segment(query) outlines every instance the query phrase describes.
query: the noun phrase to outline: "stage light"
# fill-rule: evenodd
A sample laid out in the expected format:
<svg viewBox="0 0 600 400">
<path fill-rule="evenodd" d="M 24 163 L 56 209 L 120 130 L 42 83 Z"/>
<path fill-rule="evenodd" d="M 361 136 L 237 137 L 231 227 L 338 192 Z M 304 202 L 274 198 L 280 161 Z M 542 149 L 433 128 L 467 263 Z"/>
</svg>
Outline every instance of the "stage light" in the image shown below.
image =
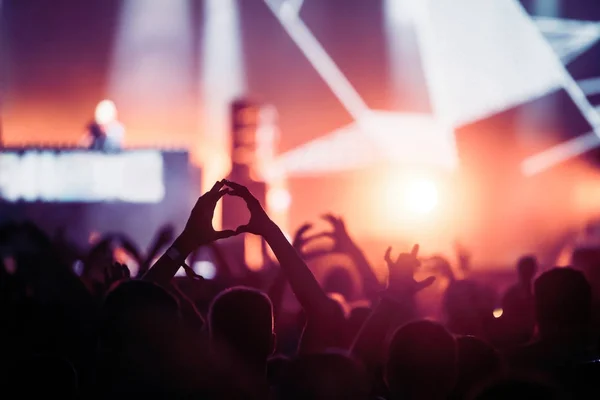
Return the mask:
<svg viewBox="0 0 600 400">
<path fill-rule="evenodd" d="M 108 82 L 107 95 L 118 104 L 124 124 L 128 126 L 127 142 L 143 145 L 162 140 L 167 129 L 171 138 L 181 133 L 173 128 L 173 120 L 178 118 L 178 111 L 185 110 L 194 93 L 189 89 L 198 82 L 194 74 L 194 38 L 191 0 L 122 0 L 121 6 Z"/>
<path fill-rule="evenodd" d="M 117 111 L 115 103 L 113 101 L 106 99 L 98 103 L 95 110 L 95 119 L 98 124 L 103 125 L 107 124 L 115 120 L 117 116 Z"/>
<path fill-rule="evenodd" d="M 582 80 L 581 80 L 577 82 L 581 88 L 587 96 L 599 95 L 600 93 L 600 77 L 596 77 L 594 78 L 590 78 Z"/>
<path fill-rule="evenodd" d="M 575 138 L 561 143 L 541 152 L 527 158 L 521 163 L 521 171 L 526 176 L 532 176 L 542 172 L 554 166 L 588 151 L 600 145 L 600 139 L 597 133 L 593 132 L 589 132 Z"/>
<path fill-rule="evenodd" d="M 550 44 L 565 65 L 569 64 L 596 44 L 600 39 L 600 23 L 593 21 L 584 21 L 547 17 L 536 17 L 535 21 L 539 29 L 547 38 Z"/>
<path fill-rule="evenodd" d="M 311 64 L 327 84 L 334 94 L 352 117 L 357 121 L 369 108 L 353 86 L 303 21 L 299 17 L 290 2 L 283 0 L 264 0 L 274 14 L 279 20 L 283 27 L 290 37 L 300 49 Z"/>
<path fill-rule="evenodd" d="M 409 181 L 405 188 L 403 196 L 404 198 L 404 204 L 408 212 L 424 215 L 432 212 L 438 204 L 438 191 L 436 186 L 432 181 L 421 179 Z"/>
<path fill-rule="evenodd" d="M 239 10 L 237 0 L 205 0 L 203 13 L 204 17 L 200 55 L 201 75 L 200 97 L 202 101 L 202 112 L 199 112 L 201 133 L 196 144 L 199 160 L 203 162 L 202 181 L 209 185 L 227 175 L 231 167 L 232 156 L 240 158 L 239 154 L 230 155 L 231 103 L 238 98 L 246 94 L 246 82 L 243 59 Z M 222 224 L 219 204 L 213 222 L 217 228 Z M 241 157 L 247 156 L 243 153 Z"/>
<path fill-rule="evenodd" d="M 214 279 L 215 275 L 216 277 L 217 270 L 216 266 L 210 261 L 197 261 L 193 263 L 192 268 L 196 274 L 197 274 L 208 280 Z"/>
<path fill-rule="evenodd" d="M 384 214 L 390 217 L 390 222 L 396 224 L 399 222 L 412 224 L 412 222 L 420 222 L 416 225 L 420 225 L 423 217 L 428 217 L 438 206 L 440 194 L 436 182 L 425 176 L 414 174 L 411 176 L 403 176 L 386 178 L 381 182 L 385 183 L 383 195 L 383 203 Z"/>
<path fill-rule="evenodd" d="M 500 318 L 503 314 L 503 310 L 502 308 L 498 308 L 494 310 L 493 313 L 494 318 Z"/>
<path fill-rule="evenodd" d="M 291 197 L 290 192 L 282 188 L 270 188 L 267 193 L 267 205 L 269 210 L 277 213 L 285 211 L 289 209 L 291 202 Z"/>
</svg>

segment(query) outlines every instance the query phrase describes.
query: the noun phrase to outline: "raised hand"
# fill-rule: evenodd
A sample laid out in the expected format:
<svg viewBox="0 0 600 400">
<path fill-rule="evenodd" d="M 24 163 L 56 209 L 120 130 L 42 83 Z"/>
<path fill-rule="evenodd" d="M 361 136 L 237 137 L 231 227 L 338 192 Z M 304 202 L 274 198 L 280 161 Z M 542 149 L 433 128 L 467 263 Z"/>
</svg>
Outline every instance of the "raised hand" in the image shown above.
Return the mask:
<svg viewBox="0 0 600 400">
<path fill-rule="evenodd" d="M 183 232 L 181 236 L 185 239 L 186 245 L 190 247 L 190 251 L 199 246 L 207 244 L 219 239 L 227 238 L 235 235 L 237 233 L 232 230 L 216 231 L 212 225 L 212 221 L 217 202 L 226 194 L 231 192 L 228 188 L 223 189 L 225 182 L 216 182 L 210 190 L 198 199 L 191 213 Z"/>
<path fill-rule="evenodd" d="M 333 247 L 326 252 L 332 253 L 338 252 L 343 253 L 348 252 L 353 243 L 347 232 L 344 222 L 341 217 L 337 217 L 332 214 L 326 214 L 321 217 L 330 223 L 334 231 L 317 233 L 311 236 L 306 236 L 306 233 L 312 228 L 312 224 L 308 223 L 304 224 L 297 230 L 293 240 L 293 246 L 299 254 L 304 254 L 304 246 L 315 239 L 325 238 L 329 238 L 333 239 L 334 243 Z"/>
<path fill-rule="evenodd" d="M 273 223 L 266 213 L 258 200 L 248 189 L 248 188 L 240 184 L 228 180 L 224 180 L 220 182 L 231 189 L 228 193 L 231 195 L 240 197 L 244 200 L 250 212 L 251 216 L 248 223 L 240 226 L 236 229 L 235 234 L 243 233 L 245 232 L 264 236 Z"/>
<path fill-rule="evenodd" d="M 322 235 L 332 237 L 334 241 L 334 248 L 331 250 L 334 252 L 346 252 L 353 247 L 353 242 L 348 233 L 344 222 L 341 217 L 337 217 L 330 213 L 329 213 L 322 216 L 322 218 L 330 223 L 333 227 L 333 231 Z"/>
<path fill-rule="evenodd" d="M 304 235 L 312 228 L 312 223 L 305 223 L 297 230 L 294 236 L 292 243 L 293 246 L 299 254 L 303 254 L 303 249 L 305 245 L 312 238 L 308 238 Z"/>
<path fill-rule="evenodd" d="M 115 262 L 108 265 L 104 268 L 104 281 L 105 289 L 108 289 L 117 282 L 130 279 L 130 272 L 128 267 L 124 264 Z"/>
<path fill-rule="evenodd" d="M 421 290 L 429 286 L 435 281 L 435 277 L 431 276 L 422 281 L 418 282 L 414 279 L 414 273 L 421 264 L 417 257 L 419 249 L 419 245 L 414 245 L 411 253 L 401 253 L 394 262 L 391 257 L 391 247 L 388 248 L 385 254 L 385 260 L 387 264 L 389 273 L 388 287 L 385 294 L 397 299 L 408 296 L 412 296 Z"/>
<path fill-rule="evenodd" d="M 222 181 L 216 183 L 210 190 L 199 198 L 192 210 L 189 218 L 183 231 L 175 241 L 169 250 L 157 261 L 155 265 L 144 274 L 143 279 L 167 287 L 174 276 L 191 252 L 200 246 L 207 245 L 219 239 L 227 238 L 236 235 L 236 232 L 232 230 L 216 231 L 212 225 L 212 221 L 217 202 L 226 194 L 231 192 L 228 188 L 224 188 L 225 183 Z"/>
<path fill-rule="evenodd" d="M 445 277 L 451 281 L 455 280 L 454 272 L 448 260 L 438 254 L 427 259 L 427 263 L 431 265 L 430 270 Z"/>
<path fill-rule="evenodd" d="M 310 236 L 306 235 L 308 231 L 312 228 L 312 224 L 308 223 L 304 223 L 296 232 L 292 241 L 292 245 L 296 251 L 303 259 L 303 260 L 307 261 L 324 256 L 330 254 L 332 250 L 325 248 L 319 248 L 308 251 L 304 248 L 308 243 L 315 239 L 323 237 L 328 237 L 331 235 L 328 232 L 320 233 Z"/>
<path fill-rule="evenodd" d="M 455 241 L 454 246 L 455 251 L 458 261 L 460 270 L 465 274 L 470 272 L 471 264 L 471 255 L 469 251 L 463 244 L 458 241 Z"/>
</svg>

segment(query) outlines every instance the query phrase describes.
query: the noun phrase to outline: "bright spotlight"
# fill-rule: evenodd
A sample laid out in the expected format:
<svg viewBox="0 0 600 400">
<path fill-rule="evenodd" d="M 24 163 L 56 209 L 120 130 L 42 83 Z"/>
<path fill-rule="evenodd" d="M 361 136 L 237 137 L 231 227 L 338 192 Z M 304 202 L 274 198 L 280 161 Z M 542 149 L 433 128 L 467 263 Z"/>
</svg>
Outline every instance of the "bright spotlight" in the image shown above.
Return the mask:
<svg viewBox="0 0 600 400">
<path fill-rule="evenodd" d="M 196 145 L 199 152 L 198 156 L 203 160 L 203 167 L 202 178 L 203 182 L 214 182 L 227 174 L 231 165 L 230 143 L 231 103 L 236 99 L 246 94 L 246 82 L 244 70 L 243 45 L 241 37 L 240 13 L 238 0 L 204 0 L 202 35 L 200 56 L 202 84 L 200 88 L 200 95 L 202 99 L 202 111 L 199 115 L 202 134 Z M 220 212 L 216 211 L 214 220 L 215 226 L 220 226 L 221 222 Z"/>
<path fill-rule="evenodd" d="M 436 206 L 438 202 L 438 191 L 436 186 L 432 181 L 426 180 L 416 180 L 409 182 L 404 191 L 404 203 L 407 210 L 412 213 L 422 214 L 429 214 Z"/>
<path fill-rule="evenodd" d="M 427 177 L 417 176 L 413 175 L 387 179 L 384 194 L 384 206 L 385 212 L 388 218 L 397 222 L 402 221 L 403 223 L 408 222 L 417 218 L 419 221 L 422 217 L 427 216 L 433 212 L 438 204 L 439 200 L 439 193 L 438 188 L 435 182 Z"/>
<path fill-rule="evenodd" d="M 196 261 L 192 266 L 192 268 L 197 275 L 199 275 L 208 280 L 214 279 L 216 275 L 217 271 L 216 266 L 212 262 L 204 260 L 205 261 Z"/>
<path fill-rule="evenodd" d="M 289 209 L 291 202 L 291 197 L 290 193 L 286 189 L 280 188 L 270 188 L 267 193 L 267 202 L 269 210 L 276 212 L 283 212 Z"/>
<path fill-rule="evenodd" d="M 113 101 L 109 100 L 103 100 L 96 106 L 95 113 L 95 119 L 97 123 L 101 125 L 105 125 L 116 120 L 117 114 L 117 110 L 115 105 Z"/>
<path fill-rule="evenodd" d="M 493 313 L 494 318 L 500 318 L 503 314 L 503 310 L 502 308 L 498 308 L 494 310 Z"/>
</svg>

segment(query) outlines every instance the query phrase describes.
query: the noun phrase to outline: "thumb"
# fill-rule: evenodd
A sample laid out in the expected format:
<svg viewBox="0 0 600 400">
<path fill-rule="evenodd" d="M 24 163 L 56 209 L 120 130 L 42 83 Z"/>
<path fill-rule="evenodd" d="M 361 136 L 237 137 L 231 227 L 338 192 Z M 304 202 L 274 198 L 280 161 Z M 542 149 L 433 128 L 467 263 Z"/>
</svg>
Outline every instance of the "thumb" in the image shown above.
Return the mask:
<svg viewBox="0 0 600 400">
<path fill-rule="evenodd" d="M 237 233 L 236 231 L 230 230 L 225 230 L 221 231 L 216 231 L 215 233 L 216 239 L 223 239 L 231 237 L 236 235 Z"/>
<path fill-rule="evenodd" d="M 432 285 L 436 279 L 434 276 L 431 276 L 419 282 L 416 282 L 415 287 L 415 291 L 417 292 L 422 290 Z"/>
<path fill-rule="evenodd" d="M 391 259 L 391 254 L 392 248 L 393 247 L 389 246 L 386 251 L 385 254 L 384 258 L 385 260 L 388 265 L 389 266 L 393 265 L 393 261 Z"/>
<path fill-rule="evenodd" d="M 245 224 L 238 227 L 235 232 L 236 234 L 245 233 L 252 233 L 249 224 Z"/>
</svg>

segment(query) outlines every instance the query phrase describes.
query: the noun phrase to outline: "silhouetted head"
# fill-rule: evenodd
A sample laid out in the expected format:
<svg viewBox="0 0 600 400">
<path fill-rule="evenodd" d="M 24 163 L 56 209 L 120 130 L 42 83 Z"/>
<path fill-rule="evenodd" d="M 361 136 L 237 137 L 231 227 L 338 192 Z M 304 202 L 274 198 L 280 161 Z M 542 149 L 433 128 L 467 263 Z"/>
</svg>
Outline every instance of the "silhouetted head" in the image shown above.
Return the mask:
<svg viewBox="0 0 600 400">
<path fill-rule="evenodd" d="M 542 274 L 535 282 L 534 289 L 536 317 L 541 337 L 562 336 L 570 336 L 583 333 L 588 329 L 591 311 L 591 289 L 582 272 L 569 268 L 556 268 Z"/>
<path fill-rule="evenodd" d="M 487 288 L 472 280 L 465 279 L 452 282 L 445 291 L 443 299 L 443 308 L 447 318 L 447 326 L 450 331 L 455 334 L 468 335 L 477 335 L 481 334 L 484 319 L 491 315 L 494 309 L 495 300 L 494 298 L 495 292 Z"/>
<path fill-rule="evenodd" d="M 393 398 L 446 398 L 455 385 L 457 374 L 457 348 L 455 340 L 451 334 L 440 324 L 428 321 L 417 321 L 408 324 L 397 330 L 393 337 L 389 347 L 385 375 L 386 381 Z"/>
<path fill-rule="evenodd" d="M 536 258 L 533 256 L 525 256 L 520 258 L 517 264 L 517 270 L 520 281 L 524 283 L 531 283 L 537 272 L 538 266 Z"/>
<path fill-rule="evenodd" d="M 121 283 L 111 290 L 105 298 L 102 308 L 102 337 L 104 344 L 115 350 L 130 350 L 134 347 L 147 345 L 151 346 L 170 347 L 170 342 L 174 340 L 173 333 L 178 327 L 180 319 L 178 301 L 162 288 L 157 285 L 145 281 L 133 280 Z"/>
<path fill-rule="evenodd" d="M 355 290 L 354 280 L 347 268 L 337 266 L 339 267 L 332 267 L 325 277 L 323 285 L 324 291 L 327 293 L 340 293 L 346 300 L 350 300 L 353 298 Z"/>
<path fill-rule="evenodd" d="M 298 326 L 304 327 L 299 345 L 299 352 L 316 352 L 331 348 L 347 348 L 348 344 L 347 333 L 346 308 L 349 307 L 341 295 L 330 293 L 324 305 L 325 309 L 321 311 L 328 316 L 324 319 L 326 323 L 321 322 L 317 323 L 309 324 L 305 314 L 302 309 L 298 315 Z"/>
<path fill-rule="evenodd" d="M 267 295 L 258 290 L 245 287 L 234 287 L 221 292 L 212 302 L 209 312 L 209 326 L 212 343 L 231 352 L 243 361 L 255 365 L 266 365 L 267 358 L 272 354 L 275 342 L 273 330 L 273 313 L 272 304 Z"/>
<path fill-rule="evenodd" d="M 583 247 L 579 247 L 574 250 L 571 256 L 571 266 L 576 269 L 585 271 L 598 265 L 600 265 L 600 252 L 597 248 Z"/>
<path fill-rule="evenodd" d="M 267 366 L 267 377 L 268 381 L 271 386 L 275 386 L 280 384 L 284 376 L 287 369 L 291 362 L 291 359 L 286 356 L 278 354 L 270 358 L 269 358 Z"/>
<path fill-rule="evenodd" d="M 489 344 L 473 336 L 463 336 L 457 338 L 458 358 L 458 376 L 455 392 L 459 398 L 462 398 L 473 389 L 501 372 L 502 368 L 502 363 L 500 354 Z"/>
<path fill-rule="evenodd" d="M 287 400 L 305 400 L 368 399 L 369 392 L 365 373 L 362 366 L 345 354 L 332 352 L 304 355 L 292 360 L 287 366 L 281 384 L 277 387 L 278 399 Z"/>
</svg>

